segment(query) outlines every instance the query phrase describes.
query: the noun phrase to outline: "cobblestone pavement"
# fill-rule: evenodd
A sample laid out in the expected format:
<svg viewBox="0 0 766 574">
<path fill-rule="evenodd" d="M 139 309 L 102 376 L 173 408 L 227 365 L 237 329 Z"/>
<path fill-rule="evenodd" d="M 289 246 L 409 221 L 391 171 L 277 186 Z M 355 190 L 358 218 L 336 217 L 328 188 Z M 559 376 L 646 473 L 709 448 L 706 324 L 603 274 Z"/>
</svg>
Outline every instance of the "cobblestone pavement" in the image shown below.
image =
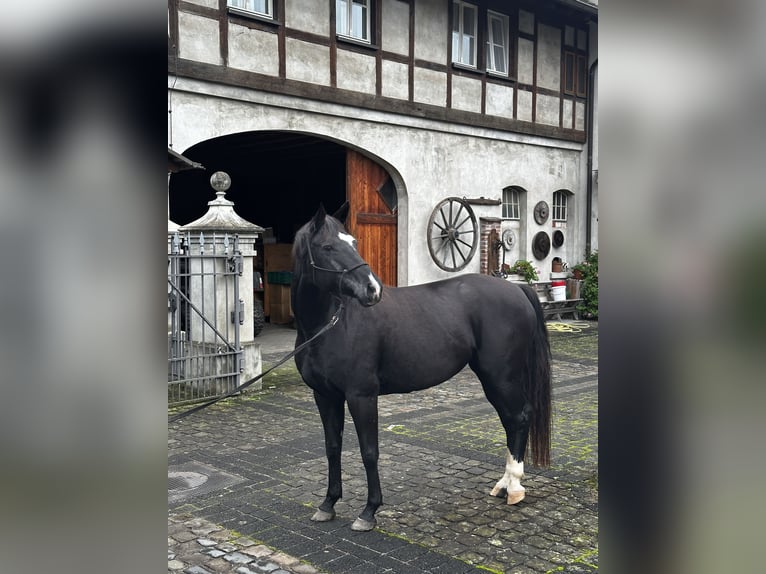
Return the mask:
<svg viewBox="0 0 766 574">
<path fill-rule="evenodd" d="M 377 512 L 378 526 L 373 532 L 354 533 L 349 526 L 365 504 L 366 484 L 352 420 L 347 416 L 343 456 L 343 498 L 336 504 L 338 519 L 324 524 L 308 520 L 327 488 L 322 426 L 309 389 L 302 383 L 291 361 L 266 378 L 262 389 L 214 406 L 169 426 L 168 571 L 190 574 L 270 572 L 274 574 L 361 573 L 588 573 L 598 571 L 597 323 L 589 323 L 579 332 L 550 333 L 554 359 L 554 405 L 552 465 L 544 470 L 525 464 L 527 498 L 516 506 L 509 506 L 488 493 L 503 473 L 505 445 L 503 428 L 472 372 L 468 368 L 443 385 L 421 392 L 380 398 L 380 471 L 385 505 Z M 279 352 L 265 349 L 265 365 Z"/>
</svg>

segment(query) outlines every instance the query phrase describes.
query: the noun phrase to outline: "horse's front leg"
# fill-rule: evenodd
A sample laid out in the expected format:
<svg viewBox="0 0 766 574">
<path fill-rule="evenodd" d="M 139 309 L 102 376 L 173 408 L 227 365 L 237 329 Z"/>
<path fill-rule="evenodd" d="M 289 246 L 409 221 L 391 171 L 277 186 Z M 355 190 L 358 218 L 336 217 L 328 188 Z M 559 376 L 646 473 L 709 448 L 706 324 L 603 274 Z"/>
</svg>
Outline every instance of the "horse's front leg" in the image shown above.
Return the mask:
<svg viewBox="0 0 766 574">
<path fill-rule="evenodd" d="M 382 495 L 378 470 L 378 421 L 377 396 L 347 397 L 349 408 L 355 425 L 360 445 L 361 454 L 366 473 L 368 489 L 367 505 L 351 527 L 353 531 L 368 531 L 373 529 L 376 525 L 375 513 L 382 503 Z"/>
<path fill-rule="evenodd" d="M 325 397 L 314 391 L 314 398 L 320 414 L 324 430 L 326 454 L 328 462 L 328 485 L 326 497 L 310 520 L 322 522 L 329 521 L 335 518 L 336 514 L 334 508 L 335 503 L 342 496 L 341 467 L 342 438 L 345 416 L 343 399 Z"/>
</svg>

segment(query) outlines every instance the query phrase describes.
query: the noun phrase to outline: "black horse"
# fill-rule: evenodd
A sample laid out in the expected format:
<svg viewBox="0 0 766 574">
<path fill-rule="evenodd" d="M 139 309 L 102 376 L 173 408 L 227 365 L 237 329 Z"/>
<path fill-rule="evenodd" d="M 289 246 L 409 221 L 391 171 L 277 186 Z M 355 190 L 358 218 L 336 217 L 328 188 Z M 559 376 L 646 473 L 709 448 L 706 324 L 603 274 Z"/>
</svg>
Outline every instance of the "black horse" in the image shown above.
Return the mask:
<svg viewBox="0 0 766 574">
<path fill-rule="evenodd" d="M 311 520 L 324 521 L 335 519 L 334 505 L 341 496 L 341 457 L 345 402 L 356 426 L 368 487 L 367 504 L 351 529 L 365 531 L 376 527 L 375 513 L 382 502 L 378 467 L 378 395 L 422 390 L 447 381 L 468 364 L 481 381 L 486 397 L 497 411 L 506 433 L 508 451 L 504 475 L 491 491 L 491 495 L 505 495 L 508 505 L 522 501 L 525 491 L 520 482 L 529 436 L 534 465 L 543 466 L 549 463 L 551 402 L 550 349 L 542 311 L 534 290 L 485 275 L 470 274 L 418 286 L 383 289 L 380 281 L 356 250 L 356 242 L 343 225 L 349 209 L 347 202 L 332 218 L 321 206 L 313 219 L 298 231 L 293 245 L 294 269 L 291 296 L 297 331 L 296 347 L 336 320 L 336 324 L 295 356 L 296 364 L 305 383 L 311 388 L 323 423 L 329 475 L 326 497 Z"/>
</svg>

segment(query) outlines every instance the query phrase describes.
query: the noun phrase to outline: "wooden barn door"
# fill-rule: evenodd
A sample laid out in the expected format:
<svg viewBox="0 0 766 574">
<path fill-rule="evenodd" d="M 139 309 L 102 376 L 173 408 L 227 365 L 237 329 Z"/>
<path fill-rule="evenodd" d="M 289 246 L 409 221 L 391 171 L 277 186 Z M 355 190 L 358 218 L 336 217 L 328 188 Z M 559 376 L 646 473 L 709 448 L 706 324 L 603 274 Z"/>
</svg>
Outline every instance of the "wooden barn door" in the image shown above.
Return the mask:
<svg viewBox="0 0 766 574">
<path fill-rule="evenodd" d="M 347 222 L 349 230 L 357 239 L 359 252 L 385 285 L 397 287 L 397 235 L 396 190 L 387 172 L 372 160 L 352 150 L 347 150 L 347 195 L 350 205 L 349 216 Z"/>
</svg>

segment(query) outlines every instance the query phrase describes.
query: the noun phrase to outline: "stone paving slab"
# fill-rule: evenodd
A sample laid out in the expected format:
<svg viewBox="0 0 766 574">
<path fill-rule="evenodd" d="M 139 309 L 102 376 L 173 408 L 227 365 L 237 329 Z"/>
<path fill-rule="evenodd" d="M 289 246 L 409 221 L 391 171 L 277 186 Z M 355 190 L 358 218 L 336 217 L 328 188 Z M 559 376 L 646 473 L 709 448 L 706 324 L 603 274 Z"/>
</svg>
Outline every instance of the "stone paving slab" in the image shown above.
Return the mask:
<svg viewBox="0 0 766 574">
<path fill-rule="evenodd" d="M 360 572 L 548 573 L 553 572 L 577 573 L 598 571 L 597 364 L 598 329 L 595 323 L 578 333 L 552 333 L 554 406 L 552 466 L 544 470 L 526 464 L 526 499 L 514 507 L 488 494 L 503 472 L 505 442 L 503 428 L 470 369 L 442 385 L 422 392 L 380 398 L 380 470 L 384 504 L 378 512 L 378 527 L 370 533 L 351 532 L 350 525 L 365 503 L 366 483 L 352 420 L 347 416 L 343 455 L 343 497 L 336 506 L 339 518 L 329 523 L 313 523 L 309 519 L 326 488 L 326 464 L 321 425 L 311 394 L 290 362 L 265 379 L 263 390 L 221 403 L 169 426 L 169 470 L 191 464 L 246 478 L 242 482 L 197 495 L 193 492 L 168 508 L 168 572 L 239 572 L 269 572 L 297 574 Z"/>
</svg>

